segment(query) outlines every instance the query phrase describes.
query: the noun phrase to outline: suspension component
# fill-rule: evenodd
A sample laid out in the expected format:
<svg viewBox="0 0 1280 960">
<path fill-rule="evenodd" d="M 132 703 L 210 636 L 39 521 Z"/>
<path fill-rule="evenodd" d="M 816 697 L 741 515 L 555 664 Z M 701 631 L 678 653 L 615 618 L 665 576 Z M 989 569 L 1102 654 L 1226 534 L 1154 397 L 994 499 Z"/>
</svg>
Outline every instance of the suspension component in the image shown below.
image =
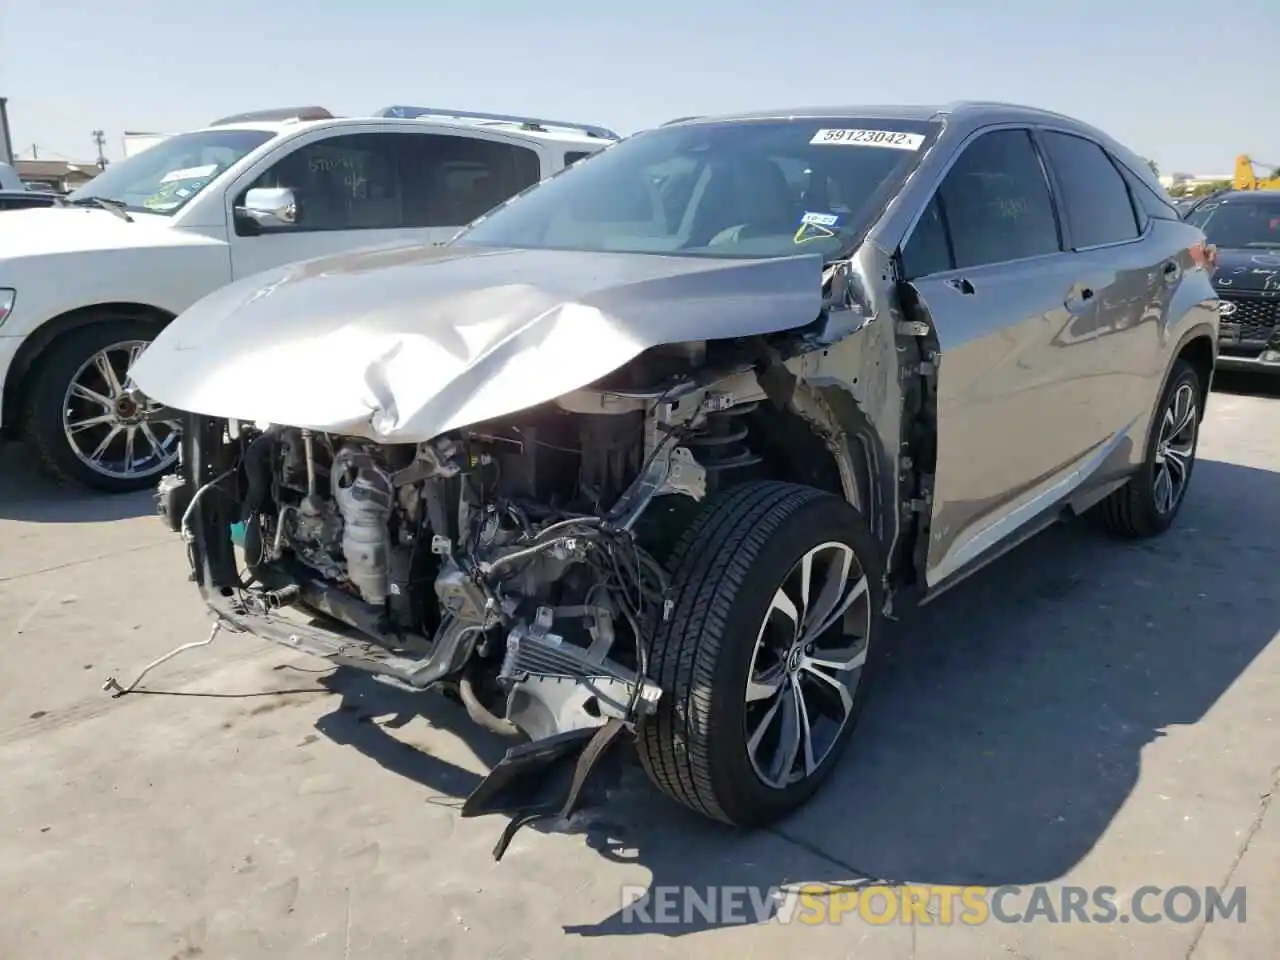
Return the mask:
<svg viewBox="0 0 1280 960">
<path fill-rule="evenodd" d="M 757 408 L 759 402 L 749 402 L 726 409 L 708 411 L 704 421 L 697 431 L 685 438 L 684 443 L 704 470 L 709 481 L 714 481 L 726 471 L 753 466 L 761 461 L 761 457 L 753 453 L 745 442 L 748 436 L 748 428 L 741 418 Z"/>
</svg>

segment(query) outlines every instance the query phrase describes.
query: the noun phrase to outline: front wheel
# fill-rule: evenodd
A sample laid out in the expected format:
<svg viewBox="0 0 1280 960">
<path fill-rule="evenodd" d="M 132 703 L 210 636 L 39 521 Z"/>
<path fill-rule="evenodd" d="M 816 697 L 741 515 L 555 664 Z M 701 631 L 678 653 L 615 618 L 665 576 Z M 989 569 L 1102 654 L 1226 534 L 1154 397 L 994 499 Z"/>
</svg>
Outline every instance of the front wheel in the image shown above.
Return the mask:
<svg viewBox="0 0 1280 960">
<path fill-rule="evenodd" d="M 110 493 L 122 493 L 153 487 L 161 474 L 171 470 L 178 457 L 180 426 L 176 422 L 152 420 L 127 389 L 129 369 L 157 332 L 153 325 L 134 320 L 108 320 L 73 331 L 54 343 L 30 374 L 23 433 L 42 469 L 55 479 Z"/>
<path fill-rule="evenodd" d="M 1143 465 L 1124 486 L 1110 494 L 1099 506 L 1103 522 L 1112 533 L 1125 538 L 1145 538 L 1161 534 L 1171 526 L 1184 501 L 1194 467 L 1204 391 L 1196 370 L 1186 361 L 1180 359 L 1175 362 L 1156 412 Z"/>
<path fill-rule="evenodd" d="M 639 723 L 638 751 L 649 778 L 665 793 L 695 811 L 730 824 L 755 827 L 776 820 L 804 804 L 829 775 L 850 736 L 864 702 L 879 645 L 883 592 L 878 552 L 859 513 L 843 499 L 810 487 L 761 481 L 734 487 L 704 506 L 671 558 L 673 609 L 651 636 L 649 672 L 664 690 L 656 713 Z"/>
</svg>

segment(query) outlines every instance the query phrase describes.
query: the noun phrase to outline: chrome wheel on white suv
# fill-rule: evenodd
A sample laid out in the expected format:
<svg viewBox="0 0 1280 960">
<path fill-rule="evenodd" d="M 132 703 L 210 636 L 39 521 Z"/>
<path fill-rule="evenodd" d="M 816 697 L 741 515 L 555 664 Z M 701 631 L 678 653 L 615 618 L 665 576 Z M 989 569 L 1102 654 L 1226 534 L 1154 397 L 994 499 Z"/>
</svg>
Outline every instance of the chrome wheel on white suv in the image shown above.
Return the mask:
<svg viewBox="0 0 1280 960">
<path fill-rule="evenodd" d="M 175 421 L 148 421 L 148 411 L 128 390 L 128 370 L 149 343 L 130 339 L 105 346 L 86 360 L 76 372 L 64 395 L 63 428 L 67 442 L 80 462 L 102 477 L 119 480 L 156 476 L 171 467 L 176 460 L 179 444 L 179 424 Z"/>
<path fill-rule="evenodd" d="M 126 492 L 154 487 L 160 476 L 173 468 L 178 456 L 181 429 L 177 421 L 154 419 L 148 406 L 129 390 L 128 370 L 156 333 L 155 325 L 135 320 L 110 320 L 80 328 L 55 341 L 28 376 L 23 434 L 44 469 L 57 479 L 106 492 Z"/>
</svg>

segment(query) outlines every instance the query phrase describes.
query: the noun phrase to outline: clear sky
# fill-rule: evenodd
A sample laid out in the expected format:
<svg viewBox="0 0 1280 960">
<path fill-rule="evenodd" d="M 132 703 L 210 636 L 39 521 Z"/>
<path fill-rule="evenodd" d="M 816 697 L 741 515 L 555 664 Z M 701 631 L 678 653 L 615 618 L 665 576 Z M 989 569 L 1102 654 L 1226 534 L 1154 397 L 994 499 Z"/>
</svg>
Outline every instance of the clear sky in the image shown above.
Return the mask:
<svg viewBox="0 0 1280 960">
<path fill-rule="evenodd" d="M 574 0 L 451 2 L 447 0 L 239 0 L 186 4 L 165 0 L 0 0 L 0 96 L 8 96 L 15 152 L 39 145 L 41 158 L 93 159 L 92 129 L 105 130 L 109 157 L 119 157 L 124 130 L 179 132 L 233 111 L 317 103 L 341 114 L 367 113 L 395 102 L 527 114 L 603 124 L 626 133 L 682 115 L 801 105 L 856 103 L 936 103 L 969 98 L 1010 100 L 1063 111 L 1099 125 L 1168 172 L 1230 173 L 1238 152 L 1280 166 L 1280 3 L 1275 0 L 1070 0 L 777 0 L 754 3 L 737 0 Z"/>
</svg>

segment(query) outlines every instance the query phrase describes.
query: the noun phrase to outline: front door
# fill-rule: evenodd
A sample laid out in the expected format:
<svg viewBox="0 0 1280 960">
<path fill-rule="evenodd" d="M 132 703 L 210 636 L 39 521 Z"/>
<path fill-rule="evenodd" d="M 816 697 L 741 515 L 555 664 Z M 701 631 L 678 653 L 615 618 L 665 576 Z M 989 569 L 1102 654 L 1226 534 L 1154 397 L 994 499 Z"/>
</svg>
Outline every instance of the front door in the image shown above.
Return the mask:
<svg viewBox="0 0 1280 960">
<path fill-rule="evenodd" d="M 505 140 L 498 132 L 418 133 L 398 130 L 320 135 L 271 160 L 232 191 L 232 270 L 235 280 L 283 264 L 360 248 L 405 242 L 441 244 L 474 218 L 541 178 L 540 155 L 533 149 Z M 234 212 L 244 204 L 248 190 L 258 187 L 291 189 L 298 200 L 295 222 L 263 227 Z"/>
<path fill-rule="evenodd" d="M 1000 129 L 981 134 L 962 150 L 903 247 L 903 269 L 933 324 L 942 350 L 938 373 L 936 470 L 926 579 L 934 587 L 990 549 L 1027 528 L 1065 485 L 1098 442 L 1087 382 L 1079 377 L 1096 360 L 1094 340 L 1076 335 L 1097 322 L 1096 299 L 1075 255 L 1064 251 L 1054 203 L 1040 155 L 1028 129 Z"/>
</svg>

